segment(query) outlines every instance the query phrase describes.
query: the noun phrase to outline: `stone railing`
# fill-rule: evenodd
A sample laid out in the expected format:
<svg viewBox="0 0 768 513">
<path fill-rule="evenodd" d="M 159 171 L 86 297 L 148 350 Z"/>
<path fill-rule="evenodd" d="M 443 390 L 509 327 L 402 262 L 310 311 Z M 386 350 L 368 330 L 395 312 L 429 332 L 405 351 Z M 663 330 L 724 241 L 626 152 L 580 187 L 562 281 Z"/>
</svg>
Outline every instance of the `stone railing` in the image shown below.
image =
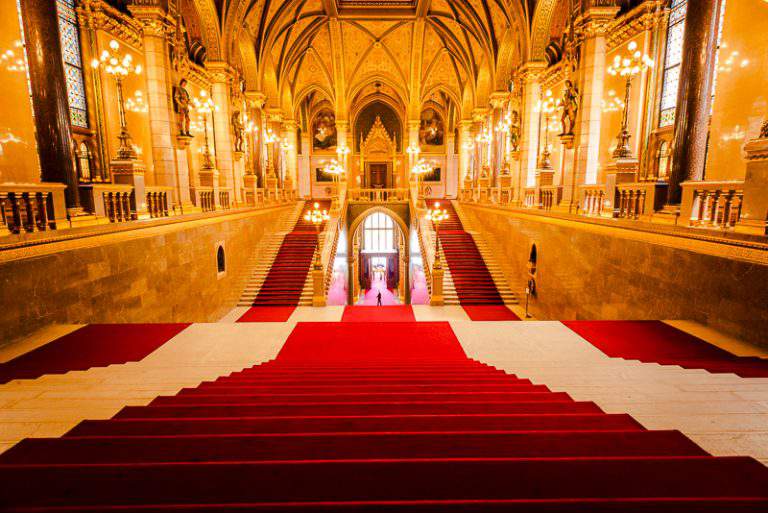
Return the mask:
<svg viewBox="0 0 768 513">
<path fill-rule="evenodd" d="M 148 186 L 146 189 L 146 203 L 147 209 L 151 218 L 164 217 L 170 216 L 168 196 L 172 194 L 173 188 L 171 187 L 159 186 Z"/>
<path fill-rule="evenodd" d="M 25 184 L 11 185 L 5 184 L 0 186 L 0 234 L 18 234 L 24 232 L 32 232 L 56 229 L 56 206 L 64 216 L 64 201 L 63 197 L 65 186 L 61 184 Z"/>
<path fill-rule="evenodd" d="M 537 208 L 536 191 L 536 187 L 526 187 L 523 191 L 523 206 L 527 208 Z"/>
<path fill-rule="evenodd" d="M 226 191 L 219 191 L 219 206 L 224 210 L 229 210 L 230 208 L 230 195 L 228 190 L 224 190 Z"/>
<path fill-rule="evenodd" d="M 198 187 L 197 194 L 199 202 L 199 206 L 202 210 L 202 212 L 210 212 L 215 210 L 214 192 L 213 188 L 207 187 Z"/>
<path fill-rule="evenodd" d="M 580 214 L 590 216 L 601 216 L 603 213 L 605 197 L 605 186 L 601 184 L 595 184 L 593 185 L 582 185 L 578 187 L 579 195 Z"/>
<path fill-rule="evenodd" d="M 562 187 L 555 185 L 545 185 L 539 187 L 539 208 L 548 211 L 559 204 L 562 198 Z"/>
<path fill-rule="evenodd" d="M 112 223 L 128 222 L 137 219 L 135 207 L 134 189 L 132 185 L 124 184 L 101 183 L 81 184 L 81 190 L 90 192 L 90 196 L 83 203 L 91 203 L 85 207 L 98 217 L 106 218 Z"/>
<path fill-rule="evenodd" d="M 371 188 L 348 189 L 348 198 L 350 202 L 373 202 L 377 203 L 394 202 L 403 202 L 408 200 L 409 192 L 408 188 L 381 188 L 379 189 Z"/>
<path fill-rule="evenodd" d="M 409 211 L 411 222 L 416 228 L 416 234 L 422 259 L 423 269 L 429 294 L 432 295 L 432 270 L 435 255 L 434 250 L 434 244 L 429 243 L 433 240 L 431 233 L 434 233 L 432 223 L 422 218 L 421 211 L 418 207 L 417 202 L 417 198 L 412 194 L 409 199 Z M 410 283 L 406 285 L 410 287 Z"/>
<path fill-rule="evenodd" d="M 637 182 L 635 183 L 625 183 L 617 184 L 617 216 L 621 218 L 630 219 L 646 219 L 651 217 L 654 213 L 662 208 L 666 200 L 667 184 L 658 182 Z"/>
<path fill-rule="evenodd" d="M 682 220 L 687 220 L 690 226 L 727 230 L 732 228 L 741 218 L 744 183 L 740 181 L 699 181 L 682 183 L 683 193 L 680 212 Z"/>
<path fill-rule="evenodd" d="M 339 239 L 344 229 L 346 218 L 347 204 L 346 195 L 346 191 L 342 189 L 340 191 L 338 216 L 330 219 L 326 227 L 322 247 L 321 261 L 324 269 L 322 297 L 325 299 L 329 290 L 333 276 L 334 266 Z"/>
</svg>

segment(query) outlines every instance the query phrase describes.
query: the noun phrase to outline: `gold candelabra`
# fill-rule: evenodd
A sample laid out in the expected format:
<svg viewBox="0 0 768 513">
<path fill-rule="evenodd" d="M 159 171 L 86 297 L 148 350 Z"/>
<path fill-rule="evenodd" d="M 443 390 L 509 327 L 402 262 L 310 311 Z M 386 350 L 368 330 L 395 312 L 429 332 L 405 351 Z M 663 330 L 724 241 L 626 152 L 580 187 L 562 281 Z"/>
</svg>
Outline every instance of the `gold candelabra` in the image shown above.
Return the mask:
<svg viewBox="0 0 768 513">
<path fill-rule="evenodd" d="M 435 201 L 433 209 L 429 209 L 426 216 L 426 220 L 432 221 L 435 225 L 435 256 L 433 266 L 434 269 L 441 269 L 441 263 L 439 249 L 439 227 L 440 223 L 448 218 L 448 214 L 446 209 L 440 209 L 440 203 Z"/>
<path fill-rule="evenodd" d="M 211 156 L 208 133 L 208 115 L 214 112 L 217 107 L 206 91 L 202 89 L 198 97 L 193 98 L 193 103 L 195 110 L 202 115 L 203 119 L 204 144 L 203 151 L 203 169 L 211 169 L 215 168 Z"/>
<path fill-rule="evenodd" d="M 315 226 L 317 237 L 317 247 L 314 268 L 316 270 L 322 269 L 322 265 L 320 255 L 320 232 L 319 228 L 322 223 L 329 220 L 330 216 L 326 210 L 320 210 L 319 203 L 315 202 L 312 209 L 308 210 L 304 216 L 304 220 L 311 223 Z"/>
<path fill-rule="evenodd" d="M 628 120 L 630 101 L 631 84 L 634 77 L 654 64 L 652 59 L 638 50 L 636 41 L 631 41 L 628 46 L 629 55 L 624 57 L 617 55 L 614 59 L 613 63 L 608 67 L 607 71 L 610 75 L 625 77 L 625 95 L 621 129 L 617 137 L 617 146 L 613 153 L 613 157 L 617 159 L 627 159 L 632 158 L 632 152 L 629 142 L 631 136 L 628 130 Z"/>
<path fill-rule="evenodd" d="M 110 40 L 109 49 L 105 49 L 98 58 L 91 61 L 92 67 L 102 69 L 115 80 L 120 128 L 120 132 L 118 136 L 120 143 L 117 153 L 117 160 L 131 160 L 137 158 L 137 153 L 133 146 L 127 126 L 125 102 L 123 92 L 123 80 L 131 74 L 142 74 L 142 65 L 133 63 L 133 56 L 128 52 L 120 53 L 120 44 L 115 40 Z"/>
</svg>

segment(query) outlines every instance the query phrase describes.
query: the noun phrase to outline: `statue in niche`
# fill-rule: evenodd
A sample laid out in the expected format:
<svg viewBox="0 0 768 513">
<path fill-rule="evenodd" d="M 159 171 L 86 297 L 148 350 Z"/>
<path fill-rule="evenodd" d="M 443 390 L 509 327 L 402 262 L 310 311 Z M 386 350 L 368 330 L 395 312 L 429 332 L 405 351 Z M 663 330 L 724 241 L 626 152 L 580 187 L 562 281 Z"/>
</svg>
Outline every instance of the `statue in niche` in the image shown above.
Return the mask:
<svg viewBox="0 0 768 513">
<path fill-rule="evenodd" d="M 233 140 L 234 152 L 243 152 L 244 138 L 244 126 L 241 120 L 241 114 L 239 110 L 233 112 L 231 119 L 231 123 L 234 137 Z"/>
<path fill-rule="evenodd" d="M 432 108 L 428 108 L 423 111 L 421 115 L 419 134 L 420 144 L 424 145 L 439 146 L 443 145 L 444 141 L 444 128 L 442 119 L 438 113 Z"/>
<path fill-rule="evenodd" d="M 191 136 L 190 129 L 190 95 L 186 88 L 187 80 L 183 77 L 177 86 L 173 87 L 173 92 L 174 110 L 177 115 L 177 119 L 179 135 L 184 136 Z"/>
<path fill-rule="evenodd" d="M 313 149 L 325 150 L 333 148 L 337 145 L 337 132 L 335 124 L 335 114 L 329 109 L 324 109 L 316 115 L 313 125 Z"/>
<path fill-rule="evenodd" d="M 562 129 L 561 136 L 570 136 L 574 135 L 575 122 L 578 111 L 579 92 L 571 80 L 566 80 L 562 98 L 562 110 L 561 121 Z"/>
<path fill-rule="evenodd" d="M 514 152 L 519 151 L 519 145 L 521 132 L 520 121 L 520 116 L 518 110 L 512 110 L 510 114 L 510 127 L 509 131 L 510 141 L 510 149 Z"/>
</svg>

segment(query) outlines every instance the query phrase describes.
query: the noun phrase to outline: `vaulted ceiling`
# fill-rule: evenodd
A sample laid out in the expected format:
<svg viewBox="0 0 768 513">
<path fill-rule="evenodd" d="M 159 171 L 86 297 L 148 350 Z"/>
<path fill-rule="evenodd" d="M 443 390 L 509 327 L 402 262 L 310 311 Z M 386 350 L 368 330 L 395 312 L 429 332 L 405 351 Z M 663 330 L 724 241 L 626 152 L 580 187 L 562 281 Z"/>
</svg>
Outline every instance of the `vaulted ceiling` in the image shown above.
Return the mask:
<svg viewBox="0 0 768 513">
<path fill-rule="evenodd" d="M 337 119 L 347 119 L 358 104 L 376 96 L 385 96 L 410 119 L 417 119 L 422 103 L 438 97 L 454 104 L 463 117 L 469 117 L 473 108 L 487 105 L 489 96 L 494 90 L 506 90 L 512 69 L 527 60 L 531 51 L 531 26 L 537 14 L 548 25 L 556 4 L 566 0 L 389 0 L 182 0 L 193 4 L 199 16 L 204 18 L 214 11 L 220 35 L 218 52 L 209 52 L 209 57 L 228 61 L 237 67 L 245 79 L 247 89 L 265 92 L 270 106 L 279 108 L 291 117 L 308 95 L 328 100 L 336 108 Z"/>
</svg>

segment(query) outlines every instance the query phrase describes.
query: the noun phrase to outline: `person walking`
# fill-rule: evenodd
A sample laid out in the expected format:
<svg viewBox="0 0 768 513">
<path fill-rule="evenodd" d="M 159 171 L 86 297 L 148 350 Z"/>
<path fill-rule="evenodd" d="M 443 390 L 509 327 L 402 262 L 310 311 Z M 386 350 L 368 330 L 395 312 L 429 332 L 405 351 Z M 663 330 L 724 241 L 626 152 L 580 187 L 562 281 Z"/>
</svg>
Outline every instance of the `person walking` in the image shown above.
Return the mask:
<svg viewBox="0 0 768 513">
<path fill-rule="evenodd" d="M 382 306 L 382 295 L 380 290 L 379 289 L 377 296 L 377 306 Z"/>
</svg>

